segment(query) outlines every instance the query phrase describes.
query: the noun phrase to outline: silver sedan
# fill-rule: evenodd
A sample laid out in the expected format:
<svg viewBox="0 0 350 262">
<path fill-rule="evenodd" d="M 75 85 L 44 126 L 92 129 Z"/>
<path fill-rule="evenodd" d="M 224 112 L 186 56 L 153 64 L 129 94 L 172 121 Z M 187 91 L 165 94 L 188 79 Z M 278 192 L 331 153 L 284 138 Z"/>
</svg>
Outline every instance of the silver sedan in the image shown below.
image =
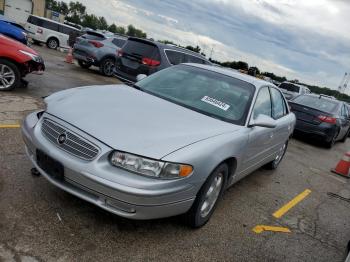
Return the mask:
<svg viewBox="0 0 350 262">
<path fill-rule="evenodd" d="M 184 214 L 187 221 L 192 227 L 200 227 L 208 221 L 225 189 L 263 165 L 274 170 L 282 160 L 295 124 L 295 116 L 291 113 L 281 92 L 273 84 L 230 70 L 210 66 L 190 64 L 183 64 L 168 68 L 143 79 L 135 84 L 134 88 L 123 85 L 93 86 L 70 89 L 53 94 L 45 99 L 47 109 L 27 115 L 23 124 L 22 131 L 27 153 L 34 166 L 45 178 L 58 187 L 115 214 L 132 219 L 151 219 Z"/>
</svg>

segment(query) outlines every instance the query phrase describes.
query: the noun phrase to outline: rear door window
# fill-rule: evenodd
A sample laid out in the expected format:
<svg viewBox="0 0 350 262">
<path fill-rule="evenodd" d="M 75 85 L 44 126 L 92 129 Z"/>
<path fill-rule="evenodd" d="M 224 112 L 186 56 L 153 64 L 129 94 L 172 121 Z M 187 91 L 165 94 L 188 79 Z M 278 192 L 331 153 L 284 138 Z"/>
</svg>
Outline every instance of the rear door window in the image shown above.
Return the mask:
<svg viewBox="0 0 350 262">
<path fill-rule="evenodd" d="M 126 42 L 126 40 L 124 39 L 116 38 L 115 37 L 112 41 L 113 44 L 118 47 L 122 47 Z"/>
<path fill-rule="evenodd" d="M 185 60 L 184 53 L 178 52 L 171 50 L 165 50 L 165 53 L 169 61 L 172 65 L 177 65 L 185 62 Z"/>
<path fill-rule="evenodd" d="M 185 62 L 192 63 L 205 64 L 205 60 L 202 59 L 198 57 L 190 55 L 185 55 Z"/>
<path fill-rule="evenodd" d="M 123 52 L 127 54 L 135 57 L 144 58 L 150 58 L 160 60 L 160 57 L 159 52 L 157 46 L 153 45 L 153 44 L 141 41 L 129 40 L 128 40 L 123 48 Z"/>
<path fill-rule="evenodd" d="M 55 31 L 59 31 L 59 25 L 57 23 L 49 22 L 51 21 L 42 20 L 42 27 L 46 28 L 47 29 Z"/>
<path fill-rule="evenodd" d="M 76 31 L 77 30 L 61 25 L 59 25 L 59 31 L 64 34 L 69 35 L 72 31 Z"/>
<path fill-rule="evenodd" d="M 272 101 L 272 116 L 274 119 L 278 119 L 282 117 L 287 114 L 287 110 L 285 101 L 284 100 L 281 93 L 277 89 L 273 88 L 270 88 L 271 95 Z"/>
</svg>

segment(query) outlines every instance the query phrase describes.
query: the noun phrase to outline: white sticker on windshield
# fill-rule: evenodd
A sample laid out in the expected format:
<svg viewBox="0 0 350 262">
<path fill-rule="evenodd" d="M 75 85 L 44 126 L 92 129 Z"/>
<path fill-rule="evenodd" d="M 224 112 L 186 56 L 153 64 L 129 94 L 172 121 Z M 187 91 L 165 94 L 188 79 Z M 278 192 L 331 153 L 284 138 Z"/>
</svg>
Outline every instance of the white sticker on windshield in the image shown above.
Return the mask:
<svg viewBox="0 0 350 262">
<path fill-rule="evenodd" d="M 231 106 L 225 103 L 215 99 L 208 96 L 204 96 L 201 100 L 202 101 L 208 103 L 221 109 L 225 111 L 227 111 L 230 107 Z"/>
</svg>

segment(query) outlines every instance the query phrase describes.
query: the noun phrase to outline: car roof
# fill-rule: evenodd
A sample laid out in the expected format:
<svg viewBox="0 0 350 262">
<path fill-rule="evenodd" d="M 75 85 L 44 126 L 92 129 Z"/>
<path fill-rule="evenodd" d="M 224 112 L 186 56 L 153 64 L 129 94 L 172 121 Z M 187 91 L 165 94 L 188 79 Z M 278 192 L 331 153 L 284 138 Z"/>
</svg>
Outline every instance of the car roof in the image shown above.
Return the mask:
<svg viewBox="0 0 350 262">
<path fill-rule="evenodd" d="M 59 22 L 56 21 L 48 18 L 43 17 L 30 14 L 29 16 L 34 17 L 47 21 L 61 25 L 68 27 L 72 29 L 76 29 L 74 30 L 80 31 L 80 30 L 72 26 Z"/>
<path fill-rule="evenodd" d="M 318 94 L 304 94 L 299 96 L 306 96 L 315 97 L 320 99 L 324 99 L 329 101 L 338 102 L 340 105 L 340 103 L 344 103 L 344 102 L 339 100 L 326 95 Z"/>
<path fill-rule="evenodd" d="M 265 86 L 271 86 L 278 87 L 273 84 L 273 83 L 245 74 L 239 72 L 230 68 L 220 67 L 209 65 L 198 64 L 192 63 L 186 63 L 184 64 L 204 69 L 218 73 L 235 78 L 249 83 L 254 85 L 255 87 L 259 88 Z"/>
<path fill-rule="evenodd" d="M 165 49 L 173 50 L 176 51 L 180 51 L 187 54 L 195 56 L 204 60 L 209 61 L 207 58 L 202 55 L 198 53 L 185 48 L 174 45 L 169 44 L 165 44 L 154 40 L 141 38 L 135 37 L 129 37 L 128 40 L 137 40 L 155 45 L 160 48 Z"/>
</svg>

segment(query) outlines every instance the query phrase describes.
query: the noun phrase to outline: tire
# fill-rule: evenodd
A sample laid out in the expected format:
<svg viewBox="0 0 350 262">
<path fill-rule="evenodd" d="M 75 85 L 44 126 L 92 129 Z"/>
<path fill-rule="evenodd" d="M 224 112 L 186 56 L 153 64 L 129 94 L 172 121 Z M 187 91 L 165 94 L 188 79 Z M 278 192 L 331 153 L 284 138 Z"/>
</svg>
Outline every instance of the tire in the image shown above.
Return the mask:
<svg viewBox="0 0 350 262">
<path fill-rule="evenodd" d="M 339 133 L 339 130 L 337 130 L 331 139 L 331 140 L 326 142 L 325 145 L 328 149 L 331 149 L 335 143 L 336 141 L 336 139 Z"/>
<path fill-rule="evenodd" d="M 102 60 L 100 64 L 100 72 L 102 75 L 109 76 L 113 76 L 115 67 L 115 59 L 108 57 Z"/>
<path fill-rule="evenodd" d="M 201 227 L 206 224 L 209 220 L 217 205 L 219 199 L 221 198 L 226 186 L 226 183 L 228 175 L 228 168 L 227 164 L 223 163 L 216 168 L 208 178 L 201 188 L 197 195 L 196 199 L 191 208 L 185 215 L 186 223 L 193 228 L 197 228 Z M 211 193 L 210 195 L 209 190 Z M 209 198 L 212 197 L 212 199 Z"/>
<path fill-rule="evenodd" d="M 265 165 L 265 168 L 270 170 L 274 170 L 277 169 L 278 166 L 282 160 L 287 150 L 288 146 L 288 140 L 287 140 L 280 149 L 279 153 L 277 155 L 274 160 Z"/>
<path fill-rule="evenodd" d="M 57 38 L 52 37 L 48 39 L 46 43 L 47 47 L 51 49 L 57 49 L 59 46 L 59 42 Z"/>
<path fill-rule="evenodd" d="M 81 68 L 87 69 L 91 67 L 93 65 L 90 63 L 86 62 L 82 60 L 78 60 L 78 63 Z"/>
<path fill-rule="evenodd" d="M 13 63 L 7 60 L 3 59 L 0 58 L 0 91 L 9 91 L 19 86 L 21 82 L 21 75 L 19 70 L 17 66 Z"/>
<path fill-rule="evenodd" d="M 346 141 L 348 137 L 350 132 L 350 127 L 344 136 L 344 137 L 339 141 L 343 143 L 346 142 Z"/>
</svg>

